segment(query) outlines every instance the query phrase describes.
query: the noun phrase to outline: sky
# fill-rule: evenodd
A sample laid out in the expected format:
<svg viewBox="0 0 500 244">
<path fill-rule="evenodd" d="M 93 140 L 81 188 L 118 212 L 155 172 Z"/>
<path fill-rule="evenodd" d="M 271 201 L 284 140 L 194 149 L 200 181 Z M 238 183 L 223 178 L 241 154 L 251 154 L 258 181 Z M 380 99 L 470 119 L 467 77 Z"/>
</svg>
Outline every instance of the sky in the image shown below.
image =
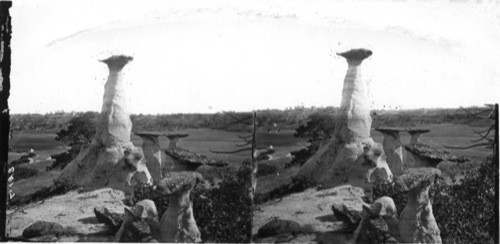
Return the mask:
<svg viewBox="0 0 500 244">
<path fill-rule="evenodd" d="M 353 48 L 369 48 L 374 54 L 363 62 L 363 76 L 369 87 L 370 106 L 375 109 L 448 108 L 498 102 L 500 75 L 500 1 L 461 1 L 439 0 L 413 1 L 281 0 L 269 1 L 251 0 L 201 1 L 69 0 L 53 0 L 35 1 L 19 0 L 14 2 L 11 11 L 13 28 L 12 45 L 11 95 L 9 101 L 11 113 L 43 113 L 59 111 L 100 111 L 108 70 L 105 64 L 97 61 L 116 54 L 130 55 L 135 58 L 123 69 L 130 113 L 156 114 L 169 113 L 213 113 L 223 111 L 248 111 L 256 109 L 282 109 L 298 106 L 340 106 L 343 81 L 347 67 L 346 60 L 335 54 Z"/>
</svg>

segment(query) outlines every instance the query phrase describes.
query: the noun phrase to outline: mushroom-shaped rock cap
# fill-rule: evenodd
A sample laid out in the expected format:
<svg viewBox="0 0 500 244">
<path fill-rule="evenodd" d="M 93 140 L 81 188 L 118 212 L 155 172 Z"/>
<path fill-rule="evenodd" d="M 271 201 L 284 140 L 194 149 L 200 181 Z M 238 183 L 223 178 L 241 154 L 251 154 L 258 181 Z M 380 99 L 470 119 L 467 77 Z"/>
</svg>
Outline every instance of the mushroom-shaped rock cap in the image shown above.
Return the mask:
<svg viewBox="0 0 500 244">
<path fill-rule="evenodd" d="M 380 132 L 382 133 L 386 133 L 401 132 L 406 131 L 406 129 L 399 127 L 377 127 L 379 128 L 375 128 L 375 130 Z"/>
<path fill-rule="evenodd" d="M 347 59 L 348 60 L 357 60 L 361 61 L 367 58 L 373 54 L 371 50 L 363 49 L 351 49 L 351 50 L 341 53 L 337 53 L 337 55 L 341 56 Z"/>
<path fill-rule="evenodd" d="M 396 183 L 396 188 L 400 191 L 404 192 L 419 188 L 425 186 L 429 185 L 435 181 L 437 177 L 441 176 L 441 172 L 439 169 L 427 167 L 421 168 L 415 168 L 405 169 L 401 176 L 397 176 L 395 181 Z"/>
<path fill-rule="evenodd" d="M 165 134 L 161 132 L 144 131 L 138 131 L 133 133 L 136 135 L 142 137 L 157 137 Z"/>
<path fill-rule="evenodd" d="M 413 128 L 407 128 L 406 131 L 411 134 L 415 134 L 419 133 L 420 134 L 430 132 L 431 130 L 427 128 L 415 128 L 411 127 Z"/>
<path fill-rule="evenodd" d="M 173 139 L 180 138 L 188 137 L 190 135 L 188 134 L 166 134 L 166 137 L 171 140 Z"/>
<path fill-rule="evenodd" d="M 412 153 L 428 160 L 431 162 L 436 164 L 442 161 L 447 159 L 447 154 L 450 154 L 449 153 L 439 150 L 431 146 L 424 144 L 418 143 L 420 144 L 405 145 L 405 149 Z"/>
<path fill-rule="evenodd" d="M 171 195 L 180 194 L 187 191 L 191 189 L 195 186 L 197 182 L 202 180 L 203 178 L 201 174 L 196 172 L 188 171 L 182 172 L 172 172 L 167 174 L 161 179 L 157 185 L 157 190 L 161 193 L 167 195 Z"/>
<path fill-rule="evenodd" d="M 124 55 L 115 55 L 103 60 L 98 60 L 100 61 L 107 64 L 110 70 L 120 70 L 129 62 L 133 60 L 133 57 Z"/>
</svg>

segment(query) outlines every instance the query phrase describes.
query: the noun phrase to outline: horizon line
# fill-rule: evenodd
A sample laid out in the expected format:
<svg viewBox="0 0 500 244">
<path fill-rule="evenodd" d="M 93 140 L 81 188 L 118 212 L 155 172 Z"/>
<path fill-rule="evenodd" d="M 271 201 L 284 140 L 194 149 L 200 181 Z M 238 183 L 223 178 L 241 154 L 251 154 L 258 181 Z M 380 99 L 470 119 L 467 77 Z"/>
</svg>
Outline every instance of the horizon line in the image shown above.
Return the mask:
<svg viewBox="0 0 500 244">
<path fill-rule="evenodd" d="M 153 113 L 129 113 L 129 115 L 176 115 L 180 114 L 184 115 L 195 114 L 214 114 L 231 112 L 232 113 L 250 113 L 253 111 L 266 111 L 273 110 L 284 111 L 302 109 L 326 109 L 330 108 L 337 109 L 341 107 L 337 106 L 310 106 L 296 105 L 298 106 L 288 107 L 283 109 L 277 108 L 269 108 L 250 110 L 241 111 L 229 110 L 224 110 L 213 112 L 187 112 Z M 473 105 L 454 107 L 430 107 L 408 108 L 389 108 L 382 108 L 370 109 L 370 111 L 401 111 L 424 110 L 433 110 L 456 109 L 481 108 L 487 106 L 487 104 L 497 104 L 495 103 L 483 103 L 483 105 Z M 58 110 L 54 111 L 48 111 L 43 113 L 37 112 L 15 113 L 9 115 L 37 115 L 60 114 L 69 114 L 86 113 L 91 112 L 100 113 L 101 111 L 92 110 L 82 111 L 73 111 Z"/>
</svg>

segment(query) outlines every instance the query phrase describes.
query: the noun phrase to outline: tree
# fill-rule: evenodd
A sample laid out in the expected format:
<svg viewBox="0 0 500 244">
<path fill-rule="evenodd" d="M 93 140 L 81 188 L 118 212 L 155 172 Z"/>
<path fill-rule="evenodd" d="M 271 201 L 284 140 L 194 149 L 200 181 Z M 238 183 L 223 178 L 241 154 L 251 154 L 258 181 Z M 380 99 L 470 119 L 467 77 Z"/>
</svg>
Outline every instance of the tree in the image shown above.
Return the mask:
<svg viewBox="0 0 500 244">
<path fill-rule="evenodd" d="M 326 139 L 330 139 L 335 129 L 335 122 L 334 115 L 330 113 L 324 112 L 315 112 L 309 116 L 306 125 L 301 125 L 297 128 L 294 134 L 295 137 L 300 138 L 307 140 L 310 144 L 306 148 L 299 150 L 291 152 L 293 158 L 288 166 L 296 165 L 300 166 L 304 164 L 310 157 L 314 155 L 319 148 L 321 141 Z"/>
<path fill-rule="evenodd" d="M 91 142 L 95 135 L 96 129 L 96 114 L 93 112 L 86 112 L 70 119 L 68 127 L 57 132 L 57 136 L 55 140 L 64 142 L 66 144 L 71 147 L 70 152 L 74 153 L 78 153 L 83 145 Z"/>
<path fill-rule="evenodd" d="M 224 113 L 233 119 L 234 121 L 225 126 L 226 128 L 234 124 L 238 124 L 247 126 L 251 126 L 251 133 L 247 135 L 239 136 L 239 137 L 244 143 L 235 145 L 241 149 L 239 149 L 232 151 L 217 151 L 210 149 L 211 153 L 226 154 L 234 154 L 240 152 L 247 151 L 251 152 L 250 159 L 243 162 L 239 172 L 238 173 L 238 178 L 246 184 L 245 189 L 247 195 L 250 202 L 251 209 L 253 210 L 254 206 L 254 197 L 256 189 L 257 181 L 257 174 L 258 168 L 256 156 L 257 144 L 256 127 L 257 123 L 256 120 L 257 116 L 254 110 L 252 114 L 243 118 L 238 118 L 233 115 L 229 113 Z M 249 242 L 253 241 L 252 240 L 252 228 L 249 228 L 248 235 Z M 253 223 L 253 215 L 250 215 L 249 226 Z"/>
</svg>

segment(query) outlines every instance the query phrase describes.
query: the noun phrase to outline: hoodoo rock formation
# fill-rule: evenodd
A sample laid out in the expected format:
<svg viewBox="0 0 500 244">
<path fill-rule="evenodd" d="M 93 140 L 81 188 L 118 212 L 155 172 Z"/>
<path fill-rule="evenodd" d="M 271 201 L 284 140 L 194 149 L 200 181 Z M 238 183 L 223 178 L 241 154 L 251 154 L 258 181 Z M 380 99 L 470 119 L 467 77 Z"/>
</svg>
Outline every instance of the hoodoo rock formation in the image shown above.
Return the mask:
<svg viewBox="0 0 500 244">
<path fill-rule="evenodd" d="M 169 144 L 168 149 L 176 149 L 178 148 L 177 144 L 181 138 L 184 138 L 190 136 L 187 134 L 169 134 L 165 136 L 169 139 Z"/>
<path fill-rule="evenodd" d="M 161 241 L 170 243 L 177 242 L 183 242 L 192 243 L 201 241 L 201 234 L 197 226 L 193 213 L 192 203 L 190 199 L 190 193 L 197 183 L 202 180 L 201 174 L 194 172 L 173 172 L 168 174 L 157 184 L 157 189 L 160 194 L 168 195 L 169 199 L 169 204 L 168 208 L 161 218 L 159 229 L 161 237 Z"/>
<path fill-rule="evenodd" d="M 135 134 L 141 137 L 143 142 L 142 147 L 144 156 L 145 156 L 147 168 L 148 168 L 154 181 L 159 181 L 162 177 L 162 167 L 161 154 L 161 150 L 158 138 L 160 136 L 164 133 L 148 132 L 136 132 Z"/>
<path fill-rule="evenodd" d="M 382 155 L 374 162 L 376 165 L 366 161 L 362 155 L 370 152 L 366 152 L 365 149 L 378 148 L 374 147 L 375 143 L 370 136 L 371 124 L 372 121 L 370 113 L 366 82 L 361 78 L 361 62 L 372 54 L 371 50 L 361 49 L 354 49 L 347 52 L 337 54 L 347 59 L 348 69 L 345 77 L 339 116 L 337 122 L 334 136 L 331 140 L 323 142 L 316 154 L 309 159 L 302 167 L 298 176 L 304 176 L 314 180 L 325 187 L 332 187 L 347 183 L 355 186 L 359 186 L 369 190 L 370 172 L 374 172 L 373 168 L 384 171 L 389 170 L 385 161 L 385 155 Z M 382 176 L 380 180 L 388 180 L 392 173 L 386 171 Z"/>
<path fill-rule="evenodd" d="M 383 144 L 384 151 L 386 155 L 389 167 L 394 175 L 401 175 L 403 171 L 403 149 L 399 133 L 402 131 L 405 131 L 405 129 L 399 128 L 390 128 L 384 127 L 386 128 L 377 128 L 376 130 L 382 133 L 384 137 Z"/>
<path fill-rule="evenodd" d="M 104 187 L 109 187 L 125 191 L 126 196 L 133 194 L 133 181 L 147 181 L 144 183 L 150 183 L 151 177 L 145 163 L 143 154 L 136 148 L 135 148 L 130 140 L 132 125 L 126 104 L 125 87 L 122 70 L 125 65 L 132 60 L 132 57 L 120 55 L 111 57 L 101 61 L 108 65 L 109 71 L 109 75 L 105 87 L 102 110 L 98 120 L 95 140 L 88 146 L 82 149 L 77 157 L 64 168 L 58 180 L 60 182 L 70 182 L 89 190 Z"/>
<path fill-rule="evenodd" d="M 422 128 L 410 128 L 406 131 L 411 135 L 410 142 L 411 145 L 415 145 L 420 143 L 419 139 L 422 134 L 427 133 L 431 131 L 430 129 Z"/>
<path fill-rule="evenodd" d="M 437 177 L 441 175 L 441 171 L 434 168 L 417 168 L 406 170 L 396 183 L 399 190 L 407 194 L 408 201 L 399 218 L 399 231 L 403 242 L 408 243 L 441 243 L 440 231 L 438 227 L 432 210 L 432 206 L 429 195 L 429 189 L 434 183 Z"/>
</svg>

